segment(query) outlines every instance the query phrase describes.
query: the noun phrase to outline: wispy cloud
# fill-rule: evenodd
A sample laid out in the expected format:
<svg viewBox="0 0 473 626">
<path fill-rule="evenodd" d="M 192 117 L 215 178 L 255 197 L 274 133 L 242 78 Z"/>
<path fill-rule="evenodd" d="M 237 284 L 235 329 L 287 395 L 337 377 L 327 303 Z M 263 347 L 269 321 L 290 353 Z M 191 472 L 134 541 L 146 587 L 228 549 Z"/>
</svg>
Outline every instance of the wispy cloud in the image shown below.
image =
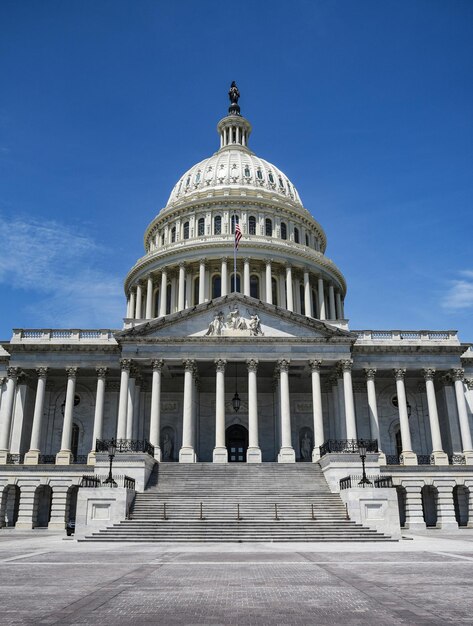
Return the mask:
<svg viewBox="0 0 473 626">
<path fill-rule="evenodd" d="M 447 292 L 442 301 L 442 307 L 450 310 L 469 309 L 469 308 L 473 309 L 473 270 L 464 270 L 459 273 L 462 278 L 451 281 L 449 290 Z"/>
<path fill-rule="evenodd" d="M 34 313 L 39 325 L 63 327 L 89 327 L 117 325 L 123 312 L 124 303 L 120 277 L 96 267 L 100 260 L 106 257 L 108 251 L 99 245 L 86 233 L 77 232 L 70 225 L 53 221 L 40 221 L 36 219 L 10 218 L 0 215 L 0 282 L 32 293 L 32 304 L 27 306 L 27 310 Z"/>
</svg>

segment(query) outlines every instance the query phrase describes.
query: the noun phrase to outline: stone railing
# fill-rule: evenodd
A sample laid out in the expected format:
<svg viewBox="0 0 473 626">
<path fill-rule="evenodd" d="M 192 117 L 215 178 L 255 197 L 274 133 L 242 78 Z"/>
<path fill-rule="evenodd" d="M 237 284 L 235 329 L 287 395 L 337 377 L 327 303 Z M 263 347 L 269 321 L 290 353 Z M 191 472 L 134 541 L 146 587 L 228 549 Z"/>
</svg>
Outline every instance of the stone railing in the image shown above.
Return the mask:
<svg viewBox="0 0 473 626">
<path fill-rule="evenodd" d="M 421 341 L 432 342 L 444 342 L 448 341 L 453 343 L 458 344 L 457 331 L 447 330 L 449 331 L 436 331 L 424 330 L 420 331 L 404 330 L 356 330 L 352 331 L 358 335 L 358 342 L 407 342 L 412 341 L 417 342 Z"/>
<path fill-rule="evenodd" d="M 14 329 L 11 343 L 23 343 L 25 342 L 34 343 L 115 343 L 114 334 L 116 331 L 108 329 Z"/>
</svg>

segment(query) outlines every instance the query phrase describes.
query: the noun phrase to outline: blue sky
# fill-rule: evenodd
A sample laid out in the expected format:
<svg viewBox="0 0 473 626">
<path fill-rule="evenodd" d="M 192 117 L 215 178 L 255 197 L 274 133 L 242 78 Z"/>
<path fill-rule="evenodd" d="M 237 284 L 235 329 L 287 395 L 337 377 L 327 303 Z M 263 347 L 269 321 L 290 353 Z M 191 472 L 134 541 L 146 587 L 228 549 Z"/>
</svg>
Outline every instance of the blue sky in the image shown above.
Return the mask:
<svg viewBox="0 0 473 626">
<path fill-rule="evenodd" d="M 235 79 L 240 87 L 242 112 L 253 124 L 250 148 L 285 171 L 298 189 L 305 205 L 327 231 L 329 255 L 343 271 L 348 283 L 346 310 L 352 329 L 459 329 L 462 341 L 473 341 L 473 257 L 472 252 L 473 142 L 473 3 L 469 0 L 303 0 L 285 1 L 98 0 L 1 0 L 0 11 L 0 339 L 10 338 L 12 327 L 120 327 L 125 308 L 122 283 L 126 273 L 143 251 L 143 233 L 148 223 L 165 204 L 173 185 L 185 169 L 218 149 L 217 121 L 226 114 L 228 85 Z"/>
</svg>

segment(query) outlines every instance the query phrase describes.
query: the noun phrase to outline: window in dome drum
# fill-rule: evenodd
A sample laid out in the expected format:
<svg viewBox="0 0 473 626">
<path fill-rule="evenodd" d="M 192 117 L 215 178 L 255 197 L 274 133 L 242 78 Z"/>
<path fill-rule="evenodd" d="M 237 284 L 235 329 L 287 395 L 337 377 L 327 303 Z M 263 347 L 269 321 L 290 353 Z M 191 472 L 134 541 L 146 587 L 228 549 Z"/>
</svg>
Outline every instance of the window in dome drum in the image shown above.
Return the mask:
<svg viewBox="0 0 473 626">
<path fill-rule="evenodd" d="M 176 240 L 176 227 L 173 227 L 171 231 L 171 243 L 174 243 Z"/>
<path fill-rule="evenodd" d="M 205 219 L 203 218 L 199 218 L 198 223 L 198 236 L 204 236 L 205 230 Z"/>
<path fill-rule="evenodd" d="M 183 238 L 185 239 L 189 239 L 189 222 L 185 222 L 183 228 Z"/>
<path fill-rule="evenodd" d="M 200 171 L 196 173 L 195 178 L 195 182 L 197 185 L 200 181 L 201 176 Z"/>
<path fill-rule="evenodd" d="M 237 215 L 232 215 L 231 220 L 231 231 L 233 235 L 235 232 L 235 221 L 238 225 L 239 223 L 239 216 Z"/>
<path fill-rule="evenodd" d="M 261 180 L 263 178 L 261 169 L 258 169 L 257 172 L 257 178 Z"/>
<path fill-rule="evenodd" d="M 281 239 L 286 240 L 287 238 L 287 227 L 285 223 L 283 221 L 281 224 Z"/>
<path fill-rule="evenodd" d="M 218 215 L 214 217 L 214 234 L 217 235 L 221 234 L 221 216 Z"/>
<path fill-rule="evenodd" d="M 248 222 L 248 231 L 250 235 L 255 235 L 256 233 L 256 219 L 254 216 L 250 216 Z"/>
<path fill-rule="evenodd" d="M 272 223 L 271 219 L 267 218 L 265 220 L 265 235 L 271 237 L 272 235 Z"/>
<path fill-rule="evenodd" d="M 251 174 L 250 170 L 248 166 L 245 166 L 244 173 L 245 177 L 249 177 L 248 178 L 252 175 Z"/>
<path fill-rule="evenodd" d="M 299 243 L 300 241 L 299 236 L 299 232 L 298 228 L 294 228 L 294 241 L 295 243 Z"/>
<path fill-rule="evenodd" d="M 274 178 L 272 173 L 270 172 L 268 176 L 270 182 L 273 183 L 274 183 Z"/>
</svg>

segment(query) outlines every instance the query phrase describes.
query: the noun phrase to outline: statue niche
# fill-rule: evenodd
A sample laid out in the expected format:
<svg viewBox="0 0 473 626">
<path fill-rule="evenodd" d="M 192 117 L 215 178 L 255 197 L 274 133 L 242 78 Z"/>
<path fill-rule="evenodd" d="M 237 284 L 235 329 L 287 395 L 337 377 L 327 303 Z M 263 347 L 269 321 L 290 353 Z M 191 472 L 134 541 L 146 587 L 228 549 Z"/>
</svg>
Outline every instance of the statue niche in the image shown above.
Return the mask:
<svg viewBox="0 0 473 626">
<path fill-rule="evenodd" d="M 308 462 L 312 461 L 313 441 L 313 434 L 311 428 L 305 427 L 300 430 L 299 436 L 299 440 L 300 454 L 301 461 Z"/>
</svg>

